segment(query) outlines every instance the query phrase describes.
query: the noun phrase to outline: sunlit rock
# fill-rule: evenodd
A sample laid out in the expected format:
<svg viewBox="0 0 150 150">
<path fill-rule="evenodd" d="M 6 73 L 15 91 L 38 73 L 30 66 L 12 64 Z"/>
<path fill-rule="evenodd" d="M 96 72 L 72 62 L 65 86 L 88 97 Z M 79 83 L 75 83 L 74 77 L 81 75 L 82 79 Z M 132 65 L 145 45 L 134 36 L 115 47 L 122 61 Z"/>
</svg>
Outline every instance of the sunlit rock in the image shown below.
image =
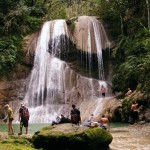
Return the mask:
<svg viewBox="0 0 150 150">
<path fill-rule="evenodd" d="M 104 28 L 102 24 L 96 17 L 90 16 L 80 16 L 75 23 L 74 35 L 75 41 L 76 44 L 78 49 L 91 53 L 96 53 L 96 54 L 103 49 L 109 48 L 111 44 L 108 39 Z"/>
</svg>

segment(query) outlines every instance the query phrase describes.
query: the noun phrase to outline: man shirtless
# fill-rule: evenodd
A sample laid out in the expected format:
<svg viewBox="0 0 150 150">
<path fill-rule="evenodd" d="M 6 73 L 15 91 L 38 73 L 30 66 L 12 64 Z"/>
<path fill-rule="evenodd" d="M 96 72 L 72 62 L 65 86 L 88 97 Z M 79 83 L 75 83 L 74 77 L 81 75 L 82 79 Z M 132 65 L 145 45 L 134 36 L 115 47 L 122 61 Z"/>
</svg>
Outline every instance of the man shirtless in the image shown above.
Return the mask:
<svg viewBox="0 0 150 150">
<path fill-rule="evenodd" d="M 135 102 L 137 101 L 133 101 L 131 107 L 132 112 L 133 111 L 137 111 L 138 109 L 138 103 Z"/>
<path fill-rule="evenodd" d="M 106 95 L 106 88 L 102 85 L 100 89 L 101 90 L 97 90 L 100 91 L 101 94 L 104 99 Z"/>
<path fill-rule="evenodd" d="M 105 117 L 105 115 L 102 115 L 102 117 L 99 122 L 100 122 L 100 127 L 104 128 L 105 130 L 108 129 L 109 125 L 109 121 L 108 118 Z"/>
<path fill-rule="evenodd" d="M 129 116 L 129 121 L 130 119 L 129 123 L 133 124 L 138 121 L 138 103 L 135 102 L 137 101 L 133 101 L 131 107 L 130 115 Z"/>
</svg>

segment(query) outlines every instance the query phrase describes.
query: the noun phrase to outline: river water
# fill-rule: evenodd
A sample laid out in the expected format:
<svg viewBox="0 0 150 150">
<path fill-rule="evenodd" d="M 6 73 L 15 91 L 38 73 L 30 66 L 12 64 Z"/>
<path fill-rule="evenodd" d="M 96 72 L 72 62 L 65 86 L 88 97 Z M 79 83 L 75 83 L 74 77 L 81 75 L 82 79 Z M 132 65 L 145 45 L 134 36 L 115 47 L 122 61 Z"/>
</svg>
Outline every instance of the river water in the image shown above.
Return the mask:
<svg viewBox="0 0 150 150">
<path fill-rule="evenodd" d="M 112 128 L 110 130 L 111 135 L 112 133 L 113 139 L 113 140 L 111 144 L 110 145 L 110 150 L 150 150 L 150 124 L 142 125 L 138 124 L 136 125 L 131 125 L 122 127 Z"/>
</svg>

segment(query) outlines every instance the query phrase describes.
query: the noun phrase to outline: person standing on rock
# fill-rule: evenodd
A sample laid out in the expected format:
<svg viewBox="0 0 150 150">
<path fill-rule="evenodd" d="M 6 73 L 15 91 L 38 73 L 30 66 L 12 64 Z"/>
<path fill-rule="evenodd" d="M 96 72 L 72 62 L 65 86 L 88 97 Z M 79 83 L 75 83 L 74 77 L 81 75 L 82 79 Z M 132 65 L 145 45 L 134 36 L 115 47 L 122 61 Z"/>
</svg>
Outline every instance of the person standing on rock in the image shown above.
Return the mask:
<svg viewBox="0 0 150 150">
<path fill-rule="evenodd" d="M 18 133 L 18 135 L 22 135 L 22 131 L 23 127 L 24 126 L 26 130 L 25 134 L 28 134 L 28 126 L 29 116 L 29 112 L 27 106 L 26 108 L 22 102 L 21 105 L 19 109 L 19 114 L 20 128 L 20 133 Z"/>
<path fill-rule="evenodd" d="M 129 118 L 129 123 L 132 124 L 136 123 L 138 120 L 138 103 L 135 101 L 133 101 L 131 107 Z"/>
<path fill-rule="evenodd" d="M 101 93 L 103 98 L 105 98 L 106 94 L 106 88 L 102 85 L 100 89 L 101 90 L 97 90 L 101 92 L 99 93 Z"/>
<path fill-rule="evenodd" d="M 14 133 L 12 123 L 13 119 L 14 121 L 13 115 L 13 111 L 11 107 L 7 104 L 6 103 L 5 108 L 7 112 L 7 116 L 2 120 L 6 123 L 8 120 L 8 134 L 12 134 L 13 136 Z"/>
<path fill-rule="evenodd" d="M 81 121 L 80 113 L 79 109 L 76 108 L 76 105 L 73 104 L 72 106 L 71 115 L 71 123 L 78 125 L 80 125 Z"/>
</svg>

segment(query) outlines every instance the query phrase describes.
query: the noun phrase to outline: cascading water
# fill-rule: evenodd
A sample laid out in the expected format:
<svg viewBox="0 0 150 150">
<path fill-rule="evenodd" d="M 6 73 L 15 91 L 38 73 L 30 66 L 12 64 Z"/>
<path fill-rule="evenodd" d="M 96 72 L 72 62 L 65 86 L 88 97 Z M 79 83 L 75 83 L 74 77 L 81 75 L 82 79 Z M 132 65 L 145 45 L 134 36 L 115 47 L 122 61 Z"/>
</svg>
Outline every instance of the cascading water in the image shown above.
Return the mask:
<svg viewBox="0 0 150 150">
<path fill-rule="evenodd" d="M 30 111 L 30 122 L 36 123 L 50 122 L 56 118 L 59 114 L 65 114 L 65 116 L 69 116 L 70 112 L 70 108 L 71 104 L 78 104 L 87 99 L 92 99 L 97 96 L 100 96 L 97 90 L 103 85 L 106 89 L 108 94 L 111 94 L 108 84 L 104 81 L 94 79 L 90 78 L 84 77 L 72 70 L 68 64 L 64 61 L 60 60 L 61 54 L 67 52 L 71 50 L 69 47 L 69 31 L 66 24 L 65 20 L 55 20 L 53 21 L 49 21 L 44 24 L 38 39 L 36 50 L 35 52 L 34 65 L 29 81 L 29 83 L 26 94 L 24 100 Z M 92 47 L 93 41 L 92 37 L 96 37 L 95 38 L 95 44 L 98 52 L 97 53 L 98 57 L 100 66 L 100 74 L 104 75 L 103 74 L 103 67 L 101 61 L 102 57 L 101 52 L 102 54 L 102 49 L 101 42 L 99 45 L 100 36 L 98 30 L 98 25 L 95 20 L 92 20 L 94 36 L 93 33 L 90 33 L 90 27 L 88 27 L 89 32 L 88 41 L 88 53 L 89 51 L 88 57 L 91 58 L 90 53 L 92 53 Z M 100 52 L 98 50 L 99 48 Z"/>
<path fill-rule="evenodd" d="M 102 50 L 110 47 L 110 43 L 108 39 L 105 31 L 103 26 L 100 21 L 95 18 L 97 17 L 84 16 L 82 16 L 78 18 L 77 24 L 75 30 L 75 35 L 77 43 L 77 48 L 82 50 L 85 51 L 86 55 L 86 62 L 88 62 L 86 66 L 88 66 L 90 72 L 91 70 L 92 58 L 92 54 L 96 54 L 98 63 L 98 72 L 99 76 L 97 77 L 101 80 L 105 80 L 104 70 L 103 65 L 103 61 Z"/>
</svg>

